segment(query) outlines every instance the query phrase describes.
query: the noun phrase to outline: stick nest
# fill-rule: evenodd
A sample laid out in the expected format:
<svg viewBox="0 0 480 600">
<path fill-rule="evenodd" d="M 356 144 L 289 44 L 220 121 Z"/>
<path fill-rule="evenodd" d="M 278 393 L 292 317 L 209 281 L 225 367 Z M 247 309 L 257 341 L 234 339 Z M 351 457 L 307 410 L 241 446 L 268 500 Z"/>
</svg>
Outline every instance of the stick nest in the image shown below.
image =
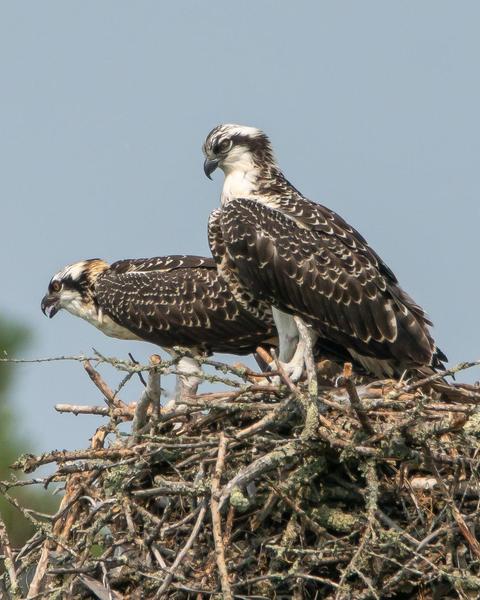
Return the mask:
<svg viewBox="0 0 480 600">
<path fill-rule="evenodd" d="M 175 362 L 162 363 L 154 356 L 146 366 L 96 357 L 97 362 L 107 362 L 126 373 L 123 383 L 144 369 L 148 380 L 141 400 L 133 405 L 124 404 L 106 384 L 90 360 L 82 363 L 107 402 L 104 407 L 57 405 L 59 411 L 102 415 L 109 421 L 97 429 L 87 449 L 21 457 L 14 466 L 28 473 L 45 464 L 55 465 L 53 475 L 29 481 L 52 485 L 61 481 L 65 490 L 59 511 L 49 519 L 17 506 L 37 525 L 34 537 L 21 550 L 10 549 L 5 531 L 0 537 L 6 567 L 0 586 L 5 598 L 57 598 L 142 599 L 276 598 L 349 600 L 388 598 L 403 599 L 480 598 L 480 544 L 476 536 L 479 517 L 479 475 L 480 392 L 476 386 L 448 385 L 441 380 L 360 382 L 354 379 L 347 364 L 340 374 L 332 363 L 320 363 L 318 388 L 302 384 L 295 385 L 280 371 L 281 384 L 241 367 L 205 361 L 217 373 L 207 378 L 222 382 L 222 391 L 183 398 L 180 403 L 159 407 L 161 373 L 175 371 Z M 19 479 L 1 483 L 5 496 L 15 503 L 8 490 L 20 484 Z M 121 422 L 132 422 L 126 434 Z"/>
</svg>

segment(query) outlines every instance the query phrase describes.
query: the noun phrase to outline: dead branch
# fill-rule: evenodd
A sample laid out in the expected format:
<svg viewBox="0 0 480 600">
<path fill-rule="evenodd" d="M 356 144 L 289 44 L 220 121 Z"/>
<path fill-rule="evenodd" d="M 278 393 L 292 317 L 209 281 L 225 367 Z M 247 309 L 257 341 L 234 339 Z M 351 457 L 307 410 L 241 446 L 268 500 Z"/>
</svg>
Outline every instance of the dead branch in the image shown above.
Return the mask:
<svg viewBox="0 0 480 600">
<path fill-rule="evenodd" d="M 218 494 L 220 485 L 220 481 L 224 466 L 227 443 L 225 435 L 221 432 L 219 442 L 218 455 L 214 473 L 212 478 L 210 506 L 212 522 L 212 528 L 215 546 L 215 552 L 223 596 L 227 600 L 232 600 L 233 596 L 230 586 L 227 568 L 225 562 L 225 551 L 222 537 L 221 520 L 219 509 L 219 503 Z"/>
<path fill-rule="evenodd" d="M 12 594 L 16 595 L 18 591 L 18 580 L 15 565 L 15 561 L 6 527 L 4 522 L 0 514 L 0 550 L 4 558 L 4 565 L 9 577 L 9 583 Z"/>
<path fill-rule="evenodd" d="M 84 368 L 87 373 L 92 381 L 101 392 L 106 400 L 107 404 L 110 408 L 125 408 L 126 405 L 120 400 L 116 397 L 114 393 L 111 389 L 106 383 L 101 376 L 100 373 L 93 368 L 89 360 L 85 360 L 83 363 Z"/>
<path fill-rule="evenodd" d="M 352 363 L 345 363 L 343 371 L 343 378 L 345 387 L 349 396 L 351 405 L 356 413 L 361 424 L 365 432 L 369 435 L 374 435 L 375 431 L 371 423 L 367 413 L 357 392 L 356 387 L 352 379 Z"/>
<path fill-rule="evenodd" d="M 160 373 L 157 368 L 161 363 L 161 359 L 158 355 L 154 354 L 150 356 L 150 364 L 151 368 L 148 373 L 148 378 L 146 387 L 139 401 L 136 406 L 132 427 L 133 432 L 138 434 L 145 425 L 147 418 L 147 413 L 149 406 L 152 406 L 152 413 L 158 418 L 160 414 L 160 396 L 161 392 L 160 379 Z"/>
</svg>

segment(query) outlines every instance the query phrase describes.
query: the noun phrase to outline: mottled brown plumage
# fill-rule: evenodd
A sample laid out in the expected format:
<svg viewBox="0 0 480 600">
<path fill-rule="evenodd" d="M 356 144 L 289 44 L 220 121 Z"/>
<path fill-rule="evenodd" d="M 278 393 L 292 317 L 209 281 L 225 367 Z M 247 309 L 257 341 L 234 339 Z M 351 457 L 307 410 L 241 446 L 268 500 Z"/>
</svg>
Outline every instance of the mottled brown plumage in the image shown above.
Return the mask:
<svg viewBox="0 0 480 600">
<path fill-rule="evenodd" d="M 300 316 L 322 339 L 344 348 L 371 370 L 399 373 L 409 367 L 438 366 L 447 358 L 437 349 L 428 328 L 431 324 L 424 312 L 400 287 L 395 276 L 361 235 L 332 210 L 306 199 L 284 176 L 275 162 L 268 138 L 260 130 L 233 125 L 222 125 L 210 132 L 204 147 L 206 158 L 205 170 L 210 173 L 218 165 L 225 171 L 225 179 L 221 208 L 214 211 L 210 219 L 210 246 L 220 272 L 227 280 L 238 301 L 246 293 L 287 313 Z M 213 151 L 223 145 L 224 154 Z M 378 367 L 384 361 L 382 368 L 372 367 L 372 358 Z"/>
<path fill-rule="evenodd" d="M 261 314 L 256 303 L 256 317 L 238 304 L 222 277 L 218 274 L 215 262 L 208 258 L 193 256 L 167 256 L 148 259 L 124 260 L 109 265 L 97 259 L 71 264 L 51 279 L 48 293 L 42 301 L 42 308 L 52 316 L 60 308 L 64 308 L 70 312 L 87 320 L 109 336 L 145 340 L 166 348 L 177 346 L 191 348 L 198 352 L 221 352 L 237 354 L 246 354 L 254 351 L 257 346 L 275 336 L 271 313 L 267 307 Z M 58 291 L 53 290 L 59 285 L 63 286 Z"/>
</svg>

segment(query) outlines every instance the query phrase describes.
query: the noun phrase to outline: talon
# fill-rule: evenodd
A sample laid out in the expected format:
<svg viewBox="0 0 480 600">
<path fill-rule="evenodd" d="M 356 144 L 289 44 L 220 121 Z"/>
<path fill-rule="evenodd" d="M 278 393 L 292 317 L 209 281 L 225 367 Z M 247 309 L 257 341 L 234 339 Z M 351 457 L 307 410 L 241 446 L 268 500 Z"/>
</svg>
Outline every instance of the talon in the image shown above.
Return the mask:
<svg viewBox="0 0 480 600">
<path fill-rule="evenodd" d="M 304 370 L 304 363 L 303 358 L 299 361 L 297 360 L 286 363 L 280 361 L 280 364 L 287 375 L 291 380 L 294 383 L 298 382 L 301 378 Z"/>
</svg>

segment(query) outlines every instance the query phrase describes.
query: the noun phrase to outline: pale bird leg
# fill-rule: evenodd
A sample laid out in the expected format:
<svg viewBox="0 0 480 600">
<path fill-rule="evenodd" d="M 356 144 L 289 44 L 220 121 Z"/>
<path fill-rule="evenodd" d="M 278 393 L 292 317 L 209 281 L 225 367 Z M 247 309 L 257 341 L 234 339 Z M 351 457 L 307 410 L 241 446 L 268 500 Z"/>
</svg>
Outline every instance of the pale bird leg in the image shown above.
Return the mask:
<svg viewBox="0 0 480 600">
<path fill-rule="evenodd" d="M 194 395 L 196 395 L 199 385 L 203 378 L 202 371 L 197 361 L 190 357 L 185 356 L 180 359 L 177 366 L 177 370 L 180 374 L 177 377 L 175 393 L 175 398 L 177 405 L 181 404 L 185 398 Z"/>
<path fill-rule="evenodd" d="M 272 306 L 272 312 L 275 324 L 278 332 L 279 344 L 278 358 L 283 363 L 287 363 L 292 360 L 293 355 L 294 356 L 296 347 L 299 340 L 299 333 L 293 316 L 282 311 Z"/>
<path fill-rule="evenodd" d="M 299 338 L 299 332 L 294 317 L 272 306 L 273 316 L 278 333 L 279 341 L 279 348 L 278 359 L 285 372 L 293 382 L 298 381 L 302 376 L 304 362 L 303 358 L 304 352 L 304 343 Z M 273 383 L 280 384 L 280 377 L 275 377 Z"/>
<path fill-rule="evenodd" d="M 305 365 L 307 376 L 309 392 L 312 397 L 316 397 L 318 389 L 316 368 L 313 353 L 313 348 L 318 336 L 314 330 L 306 325 L 300 317 L 296 316 L 294 318 L 299 334 L 300 340 L 297 349 L 297 351 L 299 346 L 303 351 L 301 359 L 302 367 L 303 372 L 303 365 Z"/>
<path fill-rule="evenodd" d="M 282 367 L 293 383 L 298 382 L 301 378 L 304 370 L 305 362 L 305 355 L 306 351 L 305 340 L 300 339 L 297 344 L 295 352 L 292 358 L 289 362 L 284 362 L 280 361 Z"/>
</svg>

